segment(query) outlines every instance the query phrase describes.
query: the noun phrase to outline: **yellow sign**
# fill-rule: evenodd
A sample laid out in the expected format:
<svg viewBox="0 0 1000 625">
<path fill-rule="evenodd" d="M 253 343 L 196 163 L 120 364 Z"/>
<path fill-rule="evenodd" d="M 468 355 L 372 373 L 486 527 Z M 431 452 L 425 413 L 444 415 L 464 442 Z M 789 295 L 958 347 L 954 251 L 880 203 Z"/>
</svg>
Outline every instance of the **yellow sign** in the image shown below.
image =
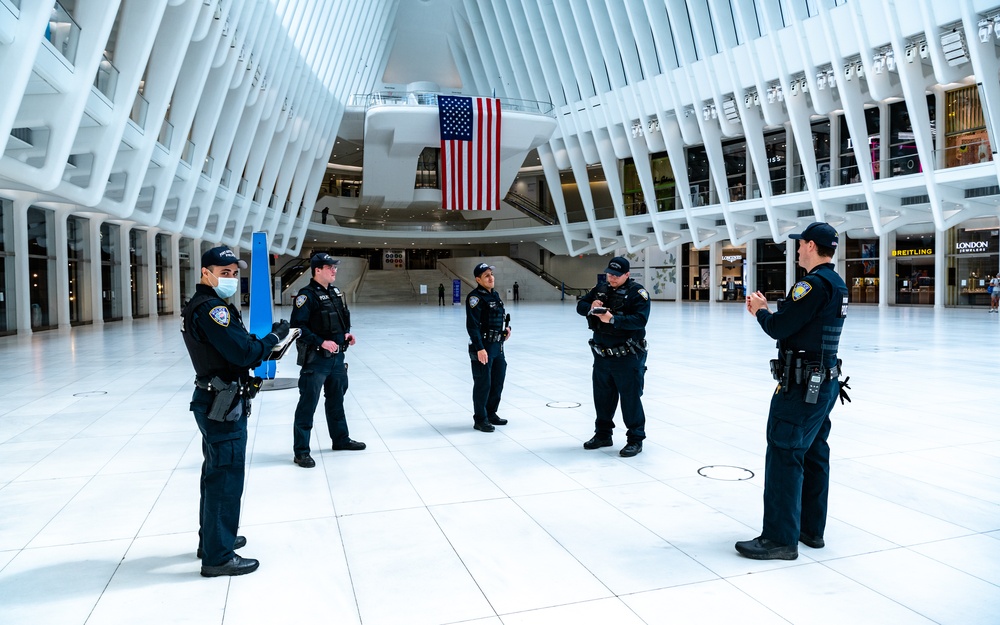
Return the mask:
<svg viewBox="0 0 1000 625">
<path fill-rule="evenodd" d="M 921 248 L 917 249 L 901 249 L 892 251 L 892 257 L 905 256 L 931 256 L 934 254 L 934 250 L 929 248 Z"/>
</svg>

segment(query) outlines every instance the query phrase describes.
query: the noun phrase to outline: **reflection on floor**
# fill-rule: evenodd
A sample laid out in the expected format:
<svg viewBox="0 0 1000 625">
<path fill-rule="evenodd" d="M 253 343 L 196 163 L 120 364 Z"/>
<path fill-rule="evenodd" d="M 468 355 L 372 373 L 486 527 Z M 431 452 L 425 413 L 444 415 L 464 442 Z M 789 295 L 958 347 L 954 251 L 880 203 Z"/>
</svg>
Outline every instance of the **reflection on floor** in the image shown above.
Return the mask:
<svg viewBox="0 0 1000 625">
<path fill-rule="evenodd" d="M 195 552 L 200 442 L 188 409 L 193 374 L 178 332 L 177 316 L 0 339 L 7 372 L 0 387 L 0 624 L 198 623 L 531 624 L 574 623 L 995 623 L 1000 609 L 1000 433 L 997 374 L 1000 320 L 982 310 L 853 308 L 841 347 L 855 402 L 834 410 L 831 517 L 822 551 L 801 546 L 797 561 L 759 562 L 738 557 L 732 543 L 757 536 L 760 526 L 765 414 L 773 384 L 766 368 L 774 346 L 739 304 L 654 303 L 646 384 L 647 440 L 642 455 L 620 459 L 621 432 L 611 448 L 585 452 L 580 445 L 593 431 L 586 325 L 567 303 L 510 305 L 514 333 L 507 349 L 509 372 L 501 414 L 511 422 L 490 435 L 471 429 L 470 380 L 462 307 L 357 305 L 352 311 L 359 342 L 349 353 L 350 389 L 347 405 L 352 437 L 369 444 L 365 452 L 332 452 L 321 416 L 312 445 L 318 467 L 307 471 L 291 463 L 291 424 L 297 390 L 264 392 L 254 406 L 242 530 L 250 542 L 241 554 L 262 560 L 259 572 L 239 578 L 201 579 Z M 747 468 L 755 477 L 741 481 L 706 479 L 697 472 L 708 464 Z M 294 357 L 279 364 L 278 378 L 295 378 Z M 549 402 L 579 402 L 579 408 L 548 407 Z"/>
</svg>

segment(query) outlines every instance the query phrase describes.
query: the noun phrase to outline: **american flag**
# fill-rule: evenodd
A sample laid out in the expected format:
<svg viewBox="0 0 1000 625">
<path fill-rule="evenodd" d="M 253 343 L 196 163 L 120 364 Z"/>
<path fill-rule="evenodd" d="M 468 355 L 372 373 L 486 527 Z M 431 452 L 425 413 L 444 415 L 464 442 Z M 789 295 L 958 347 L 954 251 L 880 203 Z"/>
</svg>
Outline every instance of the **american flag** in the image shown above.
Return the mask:
<svg viewBox="0 0 1000 625">
<path fill-rule="evenodd" d="M 442 207 L 447 210 L 499 210 L 499 169 L 500 123 L 501 116 L 499 99 L 478 97 L 438 96 L 441 143 L 441 173 Z"/>
</svg>

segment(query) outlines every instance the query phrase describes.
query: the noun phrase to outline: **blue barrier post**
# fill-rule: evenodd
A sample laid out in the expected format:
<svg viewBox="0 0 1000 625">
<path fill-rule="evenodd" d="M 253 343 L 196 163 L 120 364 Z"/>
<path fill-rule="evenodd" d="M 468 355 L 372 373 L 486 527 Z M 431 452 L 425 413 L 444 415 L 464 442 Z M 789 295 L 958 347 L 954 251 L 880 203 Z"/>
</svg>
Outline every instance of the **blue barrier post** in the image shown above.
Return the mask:
<svg viewBox="0 0 1000 625">
<path fill-rule="evenodd" d="M 269 332 L 273 323 L 271 276 L 266 232 L 255 232 L 252 236 L 250 290 L 249 331 L 258 337 L 263 337 Z M 255 375 L 267 380 L 275 379 L 276 361 L 265 361 L 253 371 Z"/>
</svg>

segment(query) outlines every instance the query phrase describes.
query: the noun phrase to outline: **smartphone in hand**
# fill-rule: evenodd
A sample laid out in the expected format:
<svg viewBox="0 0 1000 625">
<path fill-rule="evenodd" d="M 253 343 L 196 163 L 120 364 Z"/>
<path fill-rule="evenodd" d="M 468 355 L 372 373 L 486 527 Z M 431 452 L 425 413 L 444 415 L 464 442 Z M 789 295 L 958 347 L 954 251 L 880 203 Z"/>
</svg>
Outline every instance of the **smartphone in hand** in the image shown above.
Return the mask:
<svg viewBox="0 0 1000 625">
<path fill-rule="evenodd" d="M 595 307 L 590 310 L 590 314 L 599 315 L 603 314 L 607 312 L 608 312 L 608 308 L 604 307 Z"/>
</svg>

